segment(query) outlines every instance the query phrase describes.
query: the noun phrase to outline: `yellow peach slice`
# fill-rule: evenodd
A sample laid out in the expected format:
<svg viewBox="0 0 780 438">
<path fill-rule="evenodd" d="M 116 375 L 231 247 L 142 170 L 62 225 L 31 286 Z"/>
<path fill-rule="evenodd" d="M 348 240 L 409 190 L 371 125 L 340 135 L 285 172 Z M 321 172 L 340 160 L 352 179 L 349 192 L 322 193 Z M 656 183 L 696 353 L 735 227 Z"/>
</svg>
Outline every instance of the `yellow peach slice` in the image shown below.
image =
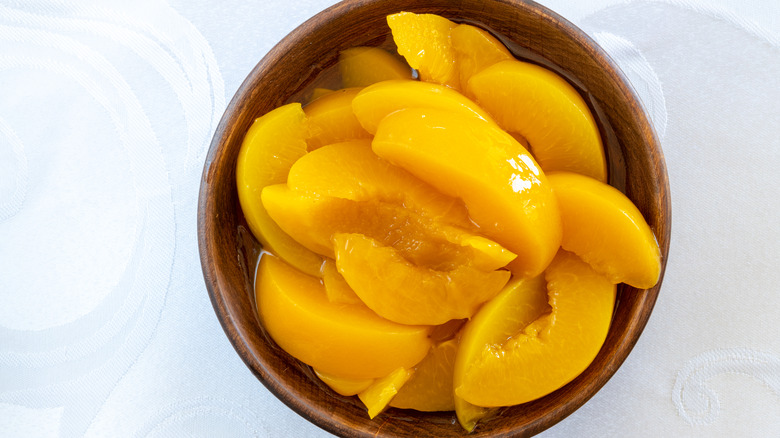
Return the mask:
<svg viewBox="0 0 780 438">
<path fill-rule="evenodd" d="M 443 226 L 442 230 L 447 241 L 458 244 L 466 248 L 470 248 L 473 258 L 470 262 L 476 268 L 486 271 L 490 271 L 502 268 L 506 266 L 518 256 L 492 240 L 481 236 L 468 233 L 454 227 Z"/>
<path fill-rule="evenodd" d="M 339 56 L 339 69 L 342 80 L 342 87 L 346 88 L 357 87 L 364 87 L 382 81 L 396 79 L 412 79 L 412 71 L 410 67 L 394 55 L 378 47 L 354 47 L 342 51 Z"/>
<path fill-rule="evenodd" d="M 387 115 L 400 109 L 409 108 L 436 108 L 476 117 L 494 123 L 489 114 L 473 102 L 458 92 L 450 88 L 439 84 L 419 81 L 405 81 L 396 80 L 381 82 L 367 87 L 360 91 L 352 101 L 353 110 L 359 122 L 370 133 L 375 133 L 379 122 Z"/>
<path fill-rule="evenodd" d="M 403 169 L 393 165 L 377 156 L 371 149 L 370 140 L 357 140 L 328 145 L 310 153 L 300 159 L 290 168 L 287 183 L 290 188 L 296 190 L 358 201 L 377 201 L 405 205 L 418 213 L 464 227 L 469 225 L 468 213 L 463 203 L 455 198 L 444 195 Z"/>
<path fill-rule="evenodd" d="M 563 227 L 562 248 L 577 254 L 595 270 L 605 275 L 614 283 L 626 283 L 640 289 L 652 288 L 659 280 L 661 265 L 660 249 L 653 233 L 639 210 L 623 193 L 613 187 L 582 175 L 566 172 L 554 172 L 549 174 L 549 180 L 559 201 Z"/>
<path fill-rule="evenodd" d="M 501 61 L 514 59 L 512 54 L 501 42 L 484 30 L 467 24 L 460 24 L 451 31 L 451 42 L 455 52 L 456 65 L 459 73 L 459 78 L 462 88 L 466 89 L 469 79 L 475 74 L 492 65 Z"/>
<path fill-rule="evenodd" d="M 358 296 L 352 290 L 338 271 L 334 259 L 326 258 L 322 266 L 322 279 L 328 300 L 333 303 L 358 304 L 362 302 Z"/>
<path fill-rule="evenodd" d="M 474 257 L 468 247 L 448 241 L 451 232 L 444 233 L 434 222 L 400 205 L 371 201 L 355 201 L 323 195 L 317 195 L 289 189 L 285 184 L 265 187 L 262 196 L 263 202 L 272 219 L 278 222 L 282 229 L 307 248 L 326 257 L 335 258 L 332 239 L 335 233 L 361 233 L 372 237 L 397 250 L 407 259 L 418 265 L 443 269 L 466 263 Z M 480 258 L 489 258 L 492 253 L 486 252 Z"/>
<path fill-rule="evenodd" d="M 359 211 L 354 203 L 343 199 L 330 197 L 314 196 L 289 189 L 286 184 L 277 184 L 265 188 L 262 193 L 262 201 L 271 218 L 289 235 L 306 248 L 313 252 L 332 259 L 334 255 L 330 241 L 332 224 L 341 224 L 339 210 L 348 217 L 353 217 L 350 211 Z"/>
<path fill-rule="evenodd" d="M 357 88 L 347 88 L 328 93 L 313 101 L 303 108 L 307 118 L 309 127 L 309 134 L 307 141 L 309 150 L 313 150 L 328 144 L 363 138 L 369 138 L 370 134 L 364 130 L 356 118 L 352 110 L 351 102 L 361 89 Z"/>
<path fill-rule="evenodd" d="M 270 218 L 261 201 L 261 191 L 265 186 L 285 182 L 290 168 L 295 161 L 306 154 L 307 145 L 305 140 L 307 129 L 306 118 L 300 104 L 294 103 L 275 109 L 255 120 L 244 138 L 237 160 L 236 171 L 237 188 L 240 205 L 252 233 L 261 243 L 265 249 L 277 255 L 298 269 L 310 275 L 319 276 L 322 259 L 302 246 L 282 231 L 280 227 Z"/>
<path fill-rule="evenodd" d="M 314 371 L 318 378 L 337 393 L 344 396 L 353 396 L 365 390 L 374 383 L 375 379 L 350 379 L 331 375 L 314 369 Z"/>
<path fill-rule="evenodd" d="M 487 344 L 469 363 L 465 363 L 458 373 L 463 378 L 455 388 L 455 394 L 467 402 L 478 406 L 491 407 L 516 405 L 540 398 L 562 387 L 584 371 L 596 356 L 606 337 L 610 324 L 614 306 L 616 286 L 572 253 L 561 250 L 545 272 L 551 312 L 543 315 L 523 328 L 521 323 L 515 326 L 520 332 L 504 342 Z M 485 313 L 495 308 L 485 308 Z"/>
<path fill-rule="evenodd" d="M 272 255 L 265 254 L 261 259 L 257 273 L 256 292 L 257 310 L 264 327 L 273 340 L 290 355 L 324 373 L 351 379 L 370 379 L 383 377 L 400 367 L 411 369 L 426 355 L 431 344 L 429 339 L 430 327 L 397 324 L 382 318 L 362 304 L 351 305 L 329 302 L 322 284 L 317 278 L 303 274 Z"/>
<path fill-rule="evenodd" d="M 586 175 L 603 182 L 607 181 L 607 166 L 599 129 L 586 103 L 577 91 L 565 80 L 548 69 L 532 64 L 515 60 L 498 62 L 471 77 L 467 87 L 468 95 L 474 97 L 480 106 L 487 110 L 506 131 L 519 133 L 527 139 L 536 158 L 544 171 L 570 171 Z"/>
<path fill-rule="evenodd" d="M 367 409 L 371 420 L 384 410 L 403 385 L 408 381 L 412 374 L 411 370 L 403 368 L 399 368 L 383 378 L 377 380 L 366 389 L 358 394 L 359 399 L 363 402 Z"/>
<path fill-rule="evenodd" d="M 458 387 L 463 383 L 467 368 L 477 361 L 484 351 L 492 345 L 501 345 L 544 313 L 549 311 L 547 300 L 547 287 L 543 274 L 530 279 L 514 277 L 495 298 L 485 304 L 479 311 L 465 326 L 462 331 L 454 364 L 453 375 L 453 387 Z M 478 421 L 489 414 L 489 409 L 473 405 L 455 395 L 454 402 L 457 417 L 461 425 L 468 431 L 472 431 Z"/>
<path fill-rule="evenodd" d="M 390 402 L 390 406 L 399 408 L 430 412 L 439 411 L 451 411 L 455 409 L 453 394 L 453 366 L 458 347 L 457 339 L 452 339 L 433 346 L 428 354 L 416 367 L 412 376 Z"/>
<path fill-rule="evenodd" d="M 387 22 L 392 32 L 393 38 L 398 48 L 398 53 L 402 55 L 410 66 L 418 71 L 421 80 L 437 83 L 459 89 L 458 75 L 455 65 L 455 53 L 450 40 L 450 31 L 457 25 L 442 16 L 430 14 L 416 14 L 409 12 L 401 12 L 387 16 Z"/>
<path fill-rule="evenodd" d="M 500 270 L 486 272 L 467 265 L 460 265 L 449 271 L 442 271 L 414 265 L 403 258 L 394 248 L 382 245 L 375 240 L 360 234 L 337 234 L 333 236 L 337 268 L 352 289 L 367 306 L 386 319 L 403 324 L 438 325 L 453 319 L 470 318 L 481 304 L 495 296 L 510 278 L 510 271 Z"/>
<path fill-rule="evenodd" d="M 372 143 L 372 148 L 377 155 L 407 170 L 447 195 L 463 199 L 472 220 L 481 228 L 479 232 L 518 255 L 508 266 L 518 275 L 533 277 L 542 272 L 553 257 L 560 244 L 561 227 L 557 201 L 546 179 L 533 158 L 516 140 L 495 126 L 478 119 L 433 109 L 405 109 L 392 113 L 383 119 Z"/>
</svg>

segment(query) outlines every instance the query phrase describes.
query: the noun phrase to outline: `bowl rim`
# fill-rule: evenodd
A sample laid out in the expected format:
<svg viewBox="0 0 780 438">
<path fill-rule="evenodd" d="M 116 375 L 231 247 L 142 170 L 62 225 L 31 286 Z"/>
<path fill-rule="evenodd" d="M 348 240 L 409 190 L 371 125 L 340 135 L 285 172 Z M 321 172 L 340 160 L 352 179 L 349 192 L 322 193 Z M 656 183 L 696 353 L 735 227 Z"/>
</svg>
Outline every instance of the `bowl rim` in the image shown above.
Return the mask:
<svg viewBox="0 0 780 438">
<path fill-rule="evenodd" d="M 206 223 L 210 189 L 210 168 L 224 148 L 226 132 L 233 121 L 240 103 L 256 81 L 289 47 L 294 46 L 309 34 L 325 26 L 327 22 L 360 8 L 375 4 L 392 2 L 388 0 L 343 0 L 310 17 L 279 41 L 255 66 L 243 81 L 227 106 L 214 133 L 205 161 L 199 191 L 197 219 L 198 244 L 202 271 L 212 305 L 224 332 L 244 363 L 271 393 L 296 413 L 313 424 L 333 434 L 356 436 L 358 431 L 315 410 L 309 409 L 281 384 L 271 377 L 262 360 L 256 356 L 239 331 L 231 330 L 236 324 L 220 287 L 220 275 L 214 267 L 214 248 L 206 233 Z M 671 230 L 671 206 L 669 181 L 663 153 L 657 135 L 637 94 L 620 68 L 602 48 L 586 33 L 551 9 L 530 0 L 491 0 L 535 14 L 558 28 L 582 48 L 617 85 L 619 92 L 633 109 L 631 117 L 646 141 L 655 166 L 654 170 L 663 200 L 659 204 L 667 219 L 662 231 L 666 237 L 661 243 L 662 264 L 658 284 L 643 293 L 639 307 L 646 310 L 631 322 L 621 338 L 617 353 L 609 358 L 602 379 L 589 382 L 581 392 L 561 403 L 551 414 L 535 419 L 524 428 L 524 432 L 537 433 L 554 425 L 581 407 L 609 381 L 631 352 L 648 321 L 661 287 L 668 259 Z"/>
</svg>

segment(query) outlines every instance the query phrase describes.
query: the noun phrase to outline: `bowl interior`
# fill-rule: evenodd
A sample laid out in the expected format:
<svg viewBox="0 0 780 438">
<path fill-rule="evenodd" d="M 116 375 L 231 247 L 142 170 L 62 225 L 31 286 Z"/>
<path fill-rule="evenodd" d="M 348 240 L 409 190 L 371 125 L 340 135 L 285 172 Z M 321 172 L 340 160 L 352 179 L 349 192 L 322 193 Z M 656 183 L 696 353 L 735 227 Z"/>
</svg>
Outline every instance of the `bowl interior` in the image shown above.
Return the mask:
<svg viewBox="0 0 780 438">
<path fill-rule="evenodd" d="M 319 382 L 310 368 L 291 358 L 272 341 L 260 324 L 254 304 L 253 283 L 256 264 L 261 248 L 249 231 L 238 204 L 235 180 L 235 165 L 242 138 L 255 118 L 285 103 L 303 100 L 316 85 L 329 81 L 340 50 L 359 45 L 392 45 L 385 15 L 401 11 L 438 14 L 457 22 L 476 24 L 499 36 L 519 58 L 541 64 L 558 72 L 579 89 L 594 112 L 607 148 L 611 184 L 624 191 L 641 210 L 659 240 L 665 268 L 670 232 L 670 206 L 668 182 L 662 152 L 640 104 L 620 72 L 592 40 L 561 17 L 536 3 L 509 0 L 475 1 L 356 0 L 338 4 L 315 16 L 286 37 L 255 67 L 231 101 L 217 129 L 205 165 L 199 202 L 198 223 L 199 245 L 205 280 L 216 312 L 225 331 L 240 356 L 259 379 L 283 402 L 312 422 L 332 433 L 349 436 L 457 436 L 465 434 L 451 413 L 423 413 L 392 408 L 370 421 L 362 405 L 353 397 L 341 397 Z M 506 433 L 533 434 L 551 426 L 584 404 L 615 372 L 635 344 L 648 319 L 660 289 L 661 281 L 652 289 L 643 292 L 622 284 L 618 289 L 618 302 L 606 343 L 590 367 L 576 379 L 554 393 L 528 404 L 500 409 L 499 414 L 480 423 L 472 437 Z"/>
</svg>

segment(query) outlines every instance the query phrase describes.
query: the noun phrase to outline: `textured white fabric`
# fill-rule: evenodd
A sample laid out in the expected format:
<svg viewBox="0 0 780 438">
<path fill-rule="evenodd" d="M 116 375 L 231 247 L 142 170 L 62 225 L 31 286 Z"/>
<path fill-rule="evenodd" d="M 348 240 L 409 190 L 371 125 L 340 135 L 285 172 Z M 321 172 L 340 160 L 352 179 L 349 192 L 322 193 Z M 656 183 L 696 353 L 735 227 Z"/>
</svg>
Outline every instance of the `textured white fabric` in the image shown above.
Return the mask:
<svg viewBox="0 0 780 438">
<path fill-rule="evenodd" d="M 203 284 L 196 243 L 196 200 L 203 160 L 212 135 L 227 102 L 256 62 L 289 31 L 334 1 L 124 1 L 0 0 L 0 303 L 0 437 L 193 436 L 328 436 L 281 404 L 254 378 L 233 350 L 216 319 Z M 643 337 L 616 376 L 586 405 L 542 436 L 780 436 L 780 273 L 780 191 L 776 176 L 780 158 L 780 5 L 775 0 L 714 0 L 597 1 L 551 0 L 544 3 L 591 34 L 624 70 L 645 104 L 662 140 L 671 182 L 673 213 L 671 253 L 662 292 Z"/>
</svg>

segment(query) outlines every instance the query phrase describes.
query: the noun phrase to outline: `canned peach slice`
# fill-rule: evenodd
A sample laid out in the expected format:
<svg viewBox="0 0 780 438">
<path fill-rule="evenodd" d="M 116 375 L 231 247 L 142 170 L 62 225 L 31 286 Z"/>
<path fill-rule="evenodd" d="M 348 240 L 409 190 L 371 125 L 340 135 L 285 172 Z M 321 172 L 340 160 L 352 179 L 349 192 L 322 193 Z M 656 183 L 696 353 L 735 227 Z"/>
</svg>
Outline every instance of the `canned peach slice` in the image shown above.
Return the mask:
<svg viewBox="0 0 780 438">
<path fill-rule="evenodd" d="M 582 175 L 568 172 L 554 172 L 549 174 L 549 180 L 559 201 L 563 226 L 562 248 L 577 254 L 595 270 L 603 274 L 614 283 L 625 283 L 641 289 L 653 287 L 657 282 L 660 275 L 661 263 L 660 249 L 652 231 L 641 213 L 628 197 L 613 187 Z"/>
<path fill-rule="evenodd" d="M 270 217 L 261 202 L 261 192 L 265 186 L 285 182 L 291 167 L 295 161 L 306 154 L 307 120 L 300 104 L 294 103 L 277 108 L 256 119 L 245 136 L 237 158 L 236 173 L 237 192 L 242 211 L 252 233 L 261 243 L 263 247 L 277 255 L 298 269 L 310 275 L 318 276 L 322 259 L 291 238 Z"/>
<path fill-rule="evenodd" d="M 544 171 L 569 171 L 584 174 L 603 182 L 607 182 L 607 170 L 604 149 L 598 127 L 587 104 L 575 88 L 560 76 L 548 69 L 529 63 L 516 60 L 507 60 L 495 64 L 472 76 L 467 87 L 468 93 L 486 110 L 491 114 L 502 128 L 511 133 L 520 133 L 529 143 L 532 151 Z"/>
<path fill-rule="evenodd" d="M 386 376 L 398 368 L 413 368 L 427 353 L 432 343 L 428 337 L 432 327 L 397 324 L 382 318 L 362 304 L 333 303 L 328 300 L 324 287 L 317 278 L 303 274 L 274 256 L 266 254 L 261 257 L 255 290 L 258 313 L 265 329 L 274 341 L 289 354 L 323 373 L 348 379 L 372 379 Z"/>
</svg>

